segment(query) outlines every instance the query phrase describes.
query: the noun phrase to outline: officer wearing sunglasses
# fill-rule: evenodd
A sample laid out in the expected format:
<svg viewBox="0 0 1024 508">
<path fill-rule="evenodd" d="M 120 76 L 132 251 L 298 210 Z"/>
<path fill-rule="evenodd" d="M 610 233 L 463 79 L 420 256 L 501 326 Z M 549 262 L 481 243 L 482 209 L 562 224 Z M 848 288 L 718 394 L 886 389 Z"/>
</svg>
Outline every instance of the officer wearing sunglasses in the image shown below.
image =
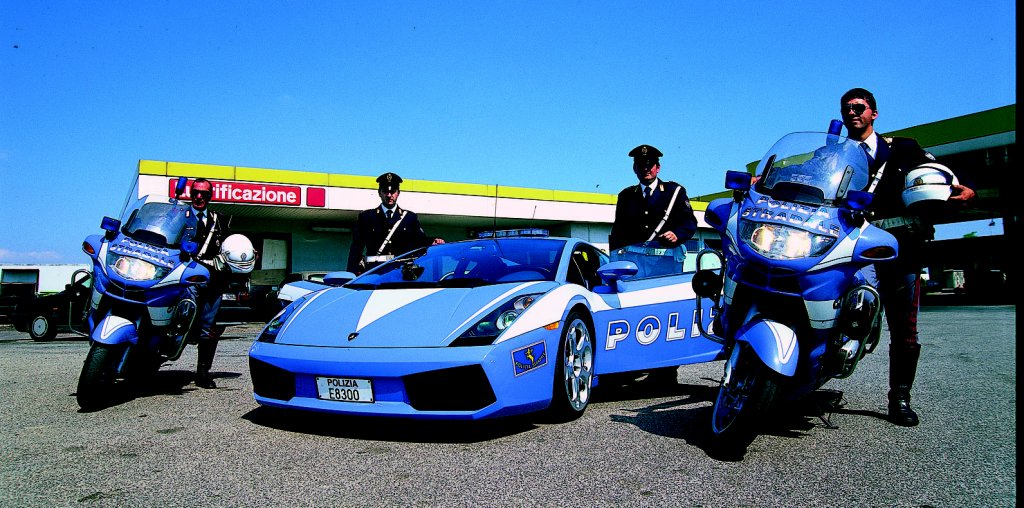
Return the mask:
<svg viewBox="0 0 1024 508">
<path fill-rule="evenodd" d="M 897 260 L 879 264 L 865 271 L 870 281 L 873 277 L 883 303 L 890 333 L 890 384 L 888 410 L 890 420 L 899 426 L 916 426 L 920 420 L 910 405 L 910 391 L 915 378 L 921 347 L 918 341 L 917 318 L 919 310 L 921 283 L 920 276 L 924 263 L 923 255 L 925 243 L 932 238 L 934 230 L 930 224 L 938 217 L 923 217 L 918 213 L 913 214 L 906 208 L 902 197 L 907 173 L 915 167 L 935 161 L 934 156 L 922 149 L 913 138 L 883 137 L 874 130 L 873 125 L 879 114 L 875 98 L 871 92 L 862 88 L 853 88 L 842 95 L 840 102 L 842 119 L 851 140 L 860 141 L 869 158 L 872 179 L 879 178 L 873 191 L 875 196 L 871 206 L 872 219 L 897 238 L 899 253 Z M 975 196 L 974 190 L 962 185 L 952 185 L 952 194 L 947 201 L 963 205 Z"/>
<path fill-rule="evenodd" d="M 201 287 L 191 286 L 189 290 L 198 307 L 195 324 L 192 329 L 192 333 L 197 343 L 197 367 L 195 381 L 196 386 L 207 389 L 217 388 L 210 372 L 217 347 L 220 330 L 214 327 L 216 316 L 229 281 L 225 273 L 216 269 L 215 259 L 220 252 L 223 241 L 229 235 L 228 226 L 230 220 L 211 210 L 208 206 L 213 197 L 213 184 L 204 178 L 196 178 L 192 183 L 189 193 L 192 203 L 191 215 L 194 222 L 193 240 L 198 244 L 198 250 L 195 255 L 196 260 L 210 268 L 210 280 Z"/>
</svg>

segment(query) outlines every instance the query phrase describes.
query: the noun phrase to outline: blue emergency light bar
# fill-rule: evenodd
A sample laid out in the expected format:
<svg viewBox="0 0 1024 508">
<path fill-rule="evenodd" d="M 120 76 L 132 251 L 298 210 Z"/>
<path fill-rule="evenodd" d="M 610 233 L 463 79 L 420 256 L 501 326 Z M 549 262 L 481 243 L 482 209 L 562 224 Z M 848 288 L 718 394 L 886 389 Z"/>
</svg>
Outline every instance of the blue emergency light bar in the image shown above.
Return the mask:
<svg viewBox="0 0 1024 508">
<path fill-rule="evenodd" d="M 537 228 L 526 228 L 522 229 L 497 230 L 489 231 L 479 231 L 476 236 L 478 239 L 497 238 L 522 237 L 549 236 L 549 230 Z"/>
</svg>

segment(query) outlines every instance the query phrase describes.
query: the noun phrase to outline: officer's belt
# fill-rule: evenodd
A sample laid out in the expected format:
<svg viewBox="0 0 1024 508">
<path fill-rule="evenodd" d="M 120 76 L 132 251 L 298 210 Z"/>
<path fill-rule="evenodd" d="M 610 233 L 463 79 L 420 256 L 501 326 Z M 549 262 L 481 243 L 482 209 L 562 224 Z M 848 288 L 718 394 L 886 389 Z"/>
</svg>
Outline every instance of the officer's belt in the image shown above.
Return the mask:
<svg viewBox="0 0 1024 508">
<path fill-rule="evenodd" d="M 900 216 L 891 218 L 875 220 L 871 221 L 871 224 L 886 230 L 907 226 L 912 227 L 916 227 L 921 225 L 921 222 L 919 218 L 911 216 Z"/>
<path fill-rule="evenodd" d="M 364 258 L 366 263 L 382 263 L 394 259 L 395 255 L 375 255 L 373 256 L 365 256 Z"/>
<path fill-rule="evenodd" d="M 624 252 L 636 253 L 648 256 L 665 256 L 670 254 L 673 249 L 646 247 L 640 247 L 631 245 L 623 248 Z"/>
</svg>

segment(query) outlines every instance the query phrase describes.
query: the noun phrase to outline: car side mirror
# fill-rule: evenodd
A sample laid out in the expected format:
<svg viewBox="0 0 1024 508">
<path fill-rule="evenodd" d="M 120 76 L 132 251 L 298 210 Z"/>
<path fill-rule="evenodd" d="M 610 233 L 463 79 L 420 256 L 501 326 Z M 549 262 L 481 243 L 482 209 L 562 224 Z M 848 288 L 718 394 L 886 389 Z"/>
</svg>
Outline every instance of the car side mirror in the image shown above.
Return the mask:
<svg viewBox="0 0 1024 508">
<path fill-rule="evenodd" d="M 354 273 L 346 271 L 337 271 L 335 272 L 330 272 L 323 277 L 323 284 L 330 286 L 341 286 L 357 277 Z"/>
<path fill-rule="evenodd" d="M 596 271 L 602 280 L 608 287 L 618 289 L 618 281 L 632 277 L 638 273 L 639 269 L 638 265 L 631 261 L 613 261 L 602 266 Z"/>
</svg>

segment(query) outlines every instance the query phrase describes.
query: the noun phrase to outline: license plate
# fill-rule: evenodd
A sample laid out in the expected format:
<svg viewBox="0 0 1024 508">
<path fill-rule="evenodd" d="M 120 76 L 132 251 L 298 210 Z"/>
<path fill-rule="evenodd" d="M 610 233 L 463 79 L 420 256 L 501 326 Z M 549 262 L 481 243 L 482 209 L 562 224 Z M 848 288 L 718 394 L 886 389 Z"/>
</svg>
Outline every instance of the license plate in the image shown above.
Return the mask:
<svg viewBox="0 0 1024 508">
<path fill-rule="evenodd" d="M 327 400 L 366 403 L 374 403 L 372 385 L 371 380 L 363 379 L 328 377 L 323 377 L 317 376 L 316 380 L 319 399 Z"/>
<path fill-rule="evenodd" d="M 233 293 L 224 293 L 222 299 L 226 301 L 235 301 L 237 300 L 237 296 Z"/>
</svg>

